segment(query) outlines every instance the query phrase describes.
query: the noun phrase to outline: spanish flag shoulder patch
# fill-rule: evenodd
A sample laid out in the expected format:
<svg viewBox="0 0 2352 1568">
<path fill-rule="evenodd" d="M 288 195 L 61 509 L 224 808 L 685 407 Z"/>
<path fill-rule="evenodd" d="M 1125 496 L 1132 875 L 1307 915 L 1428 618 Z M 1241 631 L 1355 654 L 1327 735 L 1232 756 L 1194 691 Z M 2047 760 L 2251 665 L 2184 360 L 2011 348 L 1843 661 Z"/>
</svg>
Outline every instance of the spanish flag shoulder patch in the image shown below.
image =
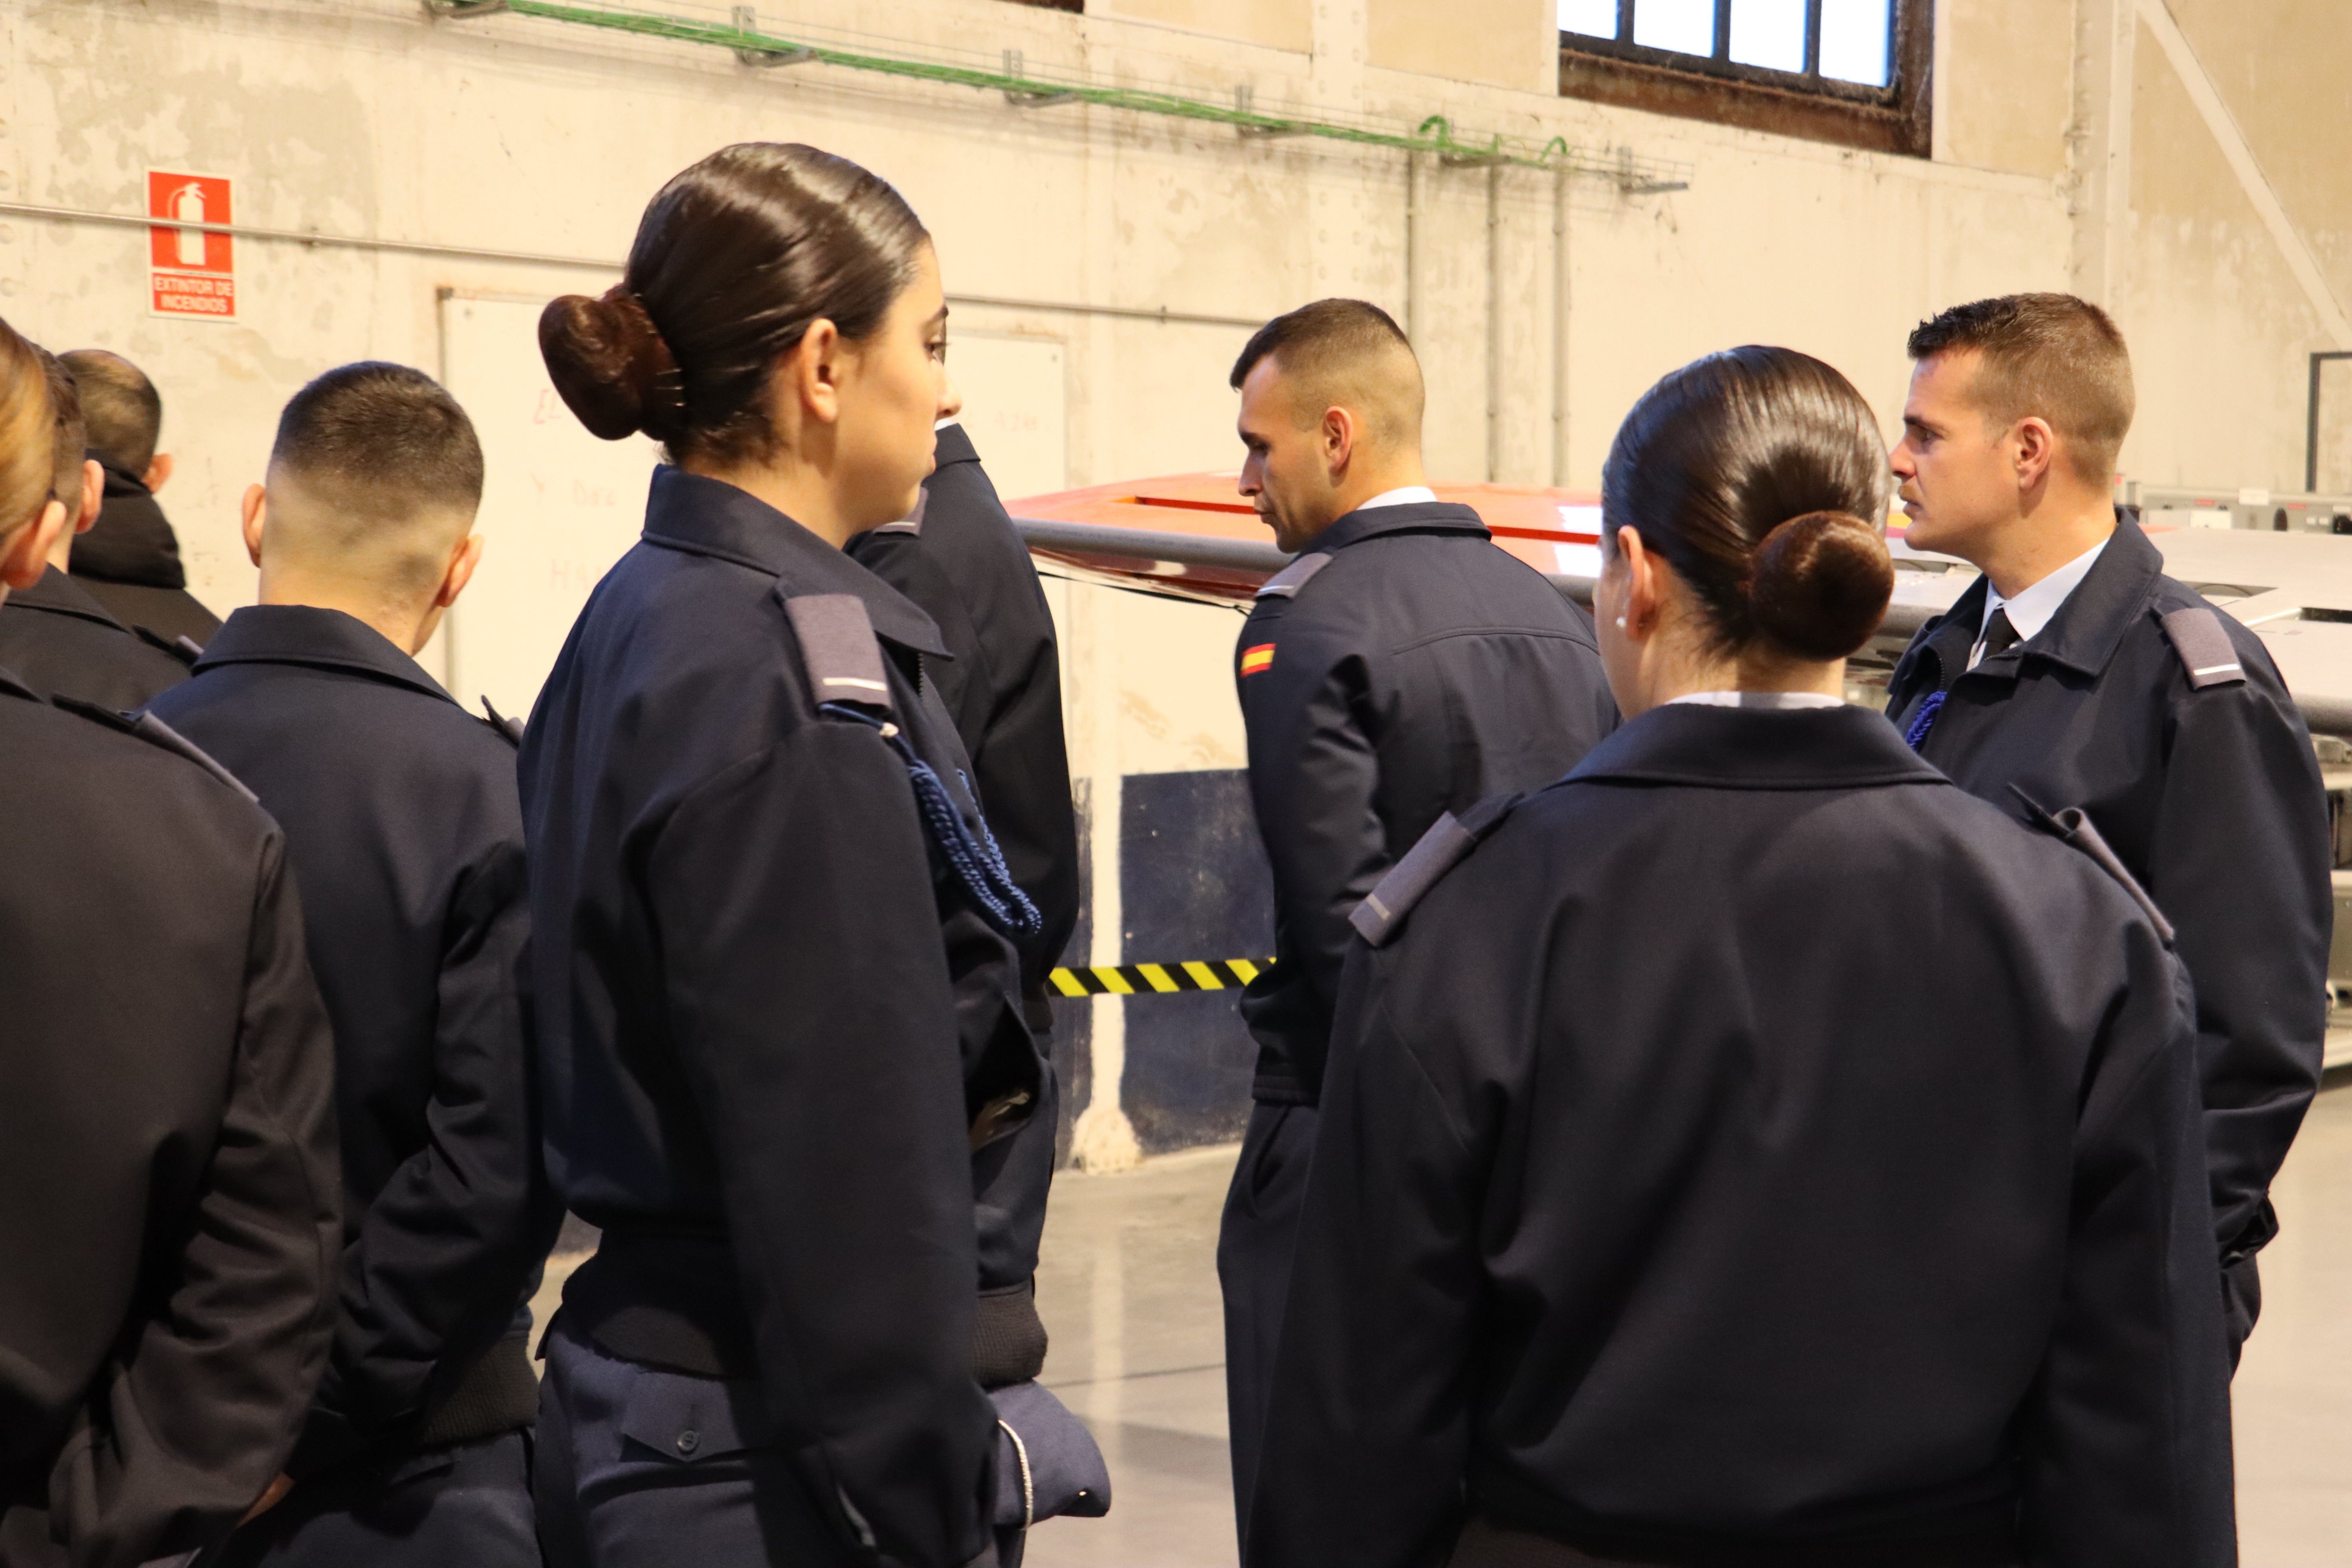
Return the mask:
<svg viewBox="0 0 2352 1568">
<path fill-rule="evenodd" d="M 1241 654 L 1240 673 L 1244 677 L 1264 672 L 1272 666 L 1276 646 L 1271 642 L 1250 647 Z"/>
</svg>

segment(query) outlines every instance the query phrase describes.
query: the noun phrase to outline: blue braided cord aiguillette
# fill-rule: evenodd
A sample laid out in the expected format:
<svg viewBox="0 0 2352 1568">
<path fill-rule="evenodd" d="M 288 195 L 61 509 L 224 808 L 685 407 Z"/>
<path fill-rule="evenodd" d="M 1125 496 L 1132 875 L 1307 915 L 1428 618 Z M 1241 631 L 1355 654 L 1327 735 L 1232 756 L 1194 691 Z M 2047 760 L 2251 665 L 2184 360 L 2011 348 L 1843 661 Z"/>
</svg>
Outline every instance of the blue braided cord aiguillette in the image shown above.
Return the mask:
<svg viewBox="0 0 2352 1568">
<path fill-rule="evenodd" d="M 1938 690 L 1930 694 L 1923 700 L 1905 735 L 1906 742 L 1915 751 L 1918 750 L 1933 725 L 1947 698 L 1947 692 Z"/>
<path fill-rule="evenodd" d="M 819 711 L 856 721 L 874 729 L 892 746 L 907 767 L 913 792 L 929 838 L 958 879 L 979 913 L 998 930 L 1012 937 L 1036 936 L 1043 929 L 1042 914 L 1010 876 L 993 836 L 982 820 L 980 839 L 975 839 L 935 770 L 915 753 L 897 726 L 848 703 L 830 702 L 820 705 Z"/>
</svg>

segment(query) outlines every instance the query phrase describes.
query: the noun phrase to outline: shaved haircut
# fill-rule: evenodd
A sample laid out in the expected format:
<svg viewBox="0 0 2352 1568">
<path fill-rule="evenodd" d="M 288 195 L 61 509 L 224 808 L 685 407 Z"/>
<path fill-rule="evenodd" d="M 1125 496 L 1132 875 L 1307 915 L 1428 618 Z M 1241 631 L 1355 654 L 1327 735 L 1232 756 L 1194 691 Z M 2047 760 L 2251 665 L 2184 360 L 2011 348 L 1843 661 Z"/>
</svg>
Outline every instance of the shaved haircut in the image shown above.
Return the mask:
<svg viewBox="0 0 2352 1568">
<path fill-rule="evenodd" d="M 1328 299 L 1310 303 L 1265 323 L 1251 338 L 1233 367 L 1229 384 L 1237 391 L 1259 363 L 1270 357 L 1291 385 L 1301 426 L 1316 422 L 1328 407 L 1347 407 L 1361 416 L 1371 438 L 1381 447 L 1419 448 L 1425 398 L 1423 380 L 1410 342 L 1391 316 L 1376 305 L 1359 300 Z"/>
<path fill-rule="evenodd" d="M 163 407 L 159 395 L 150 379 L 127 359 L 105 350 L 86 349 L 68 352 L 59 358 L 79 389 L 89 454 L 134 476 L 143 475 L 152 462 L 160 438 Z"/>
<path fill-rule="evenodd" d="M 436 584 L 450 548 L 468 531 L 481 498 L 484 470 L 481 449 L 469 418 L 446 390 L 420 371 L 396 364 L 366 361 L 329 371 L 299 391 L 282 414 L 270 459 L 270 488 L 276 495 L 268 534 L 313 566 L 378 578 L 385 588 L 403 593 L 421 591 Z"/>
<path fill-rule="evenodd" d="M 1982 357 L 1969 394 L 1990 423 L 2003 429 L 2028 416 L 2041 416 L 2065 442 L 2070 465 L 2078 479 L 2095 487 L 2108 487 L 2136 411 L 2136 394 L 2128 350 L 2114 321 L 2096 305 L 2066 293 L 2027 293 L 1985 300 L 1948 309 L 1913 331 L 1907 343 L 1910 358 L 1919 362 L 1955 351 L 1976 350 Z"/>
</svg>

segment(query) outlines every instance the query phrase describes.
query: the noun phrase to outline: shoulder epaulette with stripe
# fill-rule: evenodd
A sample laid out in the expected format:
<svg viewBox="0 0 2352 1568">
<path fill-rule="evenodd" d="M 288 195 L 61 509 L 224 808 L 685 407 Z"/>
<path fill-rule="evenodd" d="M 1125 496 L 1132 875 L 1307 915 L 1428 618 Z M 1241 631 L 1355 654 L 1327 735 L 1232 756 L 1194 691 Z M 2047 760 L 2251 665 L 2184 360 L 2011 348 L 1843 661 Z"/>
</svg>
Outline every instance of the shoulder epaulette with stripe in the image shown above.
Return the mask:
<svg viewBox="0 0 2352 1568">
<path fill-rule="evenodd" d="M 1349 916 L 1350 925 L 1371 947 L 1381 947 L 1392 939 L 1417 903 L 1484 838 L 1493 832 L 1525 796 L 1510 793 L 1483 799 L 1457 818 L 1452 812 L 1444 814 L 1389 871 Z"/>
<path fill-rule="evenodd" d="M 883 666 L 881 648 L 865 604 L 853 594 L 831 594 L 791 596 L 782 601 L 798 643 L 816 706 L 842 701 L 888 713 L 893 702 Z"/>
<path fill-rule="evenodd" d="M 2159 622 L 2177 652 L 2192 689 L 2243 682 L 2247 677 L 2219 611 L 2203 604 L 2174 610 L 2161 616 Z"/>
<path fill-rule="evenodd" d="M 58 695 L 50 700 L 55 707 L 142 740 L 163 750 L 176 753 L 237 792 L 247 800 L 258 805 L 258 797 L 227 768 L 160 719 L 146 711 L 126 714 L 73 698 Z"/>
</svg>

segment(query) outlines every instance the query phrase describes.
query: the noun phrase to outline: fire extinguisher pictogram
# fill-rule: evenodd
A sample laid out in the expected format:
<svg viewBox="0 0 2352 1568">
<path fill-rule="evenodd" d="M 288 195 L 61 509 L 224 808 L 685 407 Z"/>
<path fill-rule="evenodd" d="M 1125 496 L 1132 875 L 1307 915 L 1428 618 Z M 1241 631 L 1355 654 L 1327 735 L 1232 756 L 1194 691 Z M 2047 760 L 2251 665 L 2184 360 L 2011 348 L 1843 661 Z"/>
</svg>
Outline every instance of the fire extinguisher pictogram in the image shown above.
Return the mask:
<svg viewBox="0 0 2352 1568">
<path fill-rule="evenodd" d="M 171 216 L 184 222 L 200 224 L 207 221 L 205 200 L 199 182 L 190 181 L 174 192 L 171 203 Z M 182 228 L 176 233 L 176 256 L 180 265 L 201 268 L 206 264 L 207 235 L 202 229 Z"/>
<path fill-rule="evenodd" d="M 232 183 L 227 177 L 151 168 L 148 173 L 150 310 L 163 316 L 235 320 L 237 312 L 233 237 L 219 230 L 233 223 Z"/>
</svg>

